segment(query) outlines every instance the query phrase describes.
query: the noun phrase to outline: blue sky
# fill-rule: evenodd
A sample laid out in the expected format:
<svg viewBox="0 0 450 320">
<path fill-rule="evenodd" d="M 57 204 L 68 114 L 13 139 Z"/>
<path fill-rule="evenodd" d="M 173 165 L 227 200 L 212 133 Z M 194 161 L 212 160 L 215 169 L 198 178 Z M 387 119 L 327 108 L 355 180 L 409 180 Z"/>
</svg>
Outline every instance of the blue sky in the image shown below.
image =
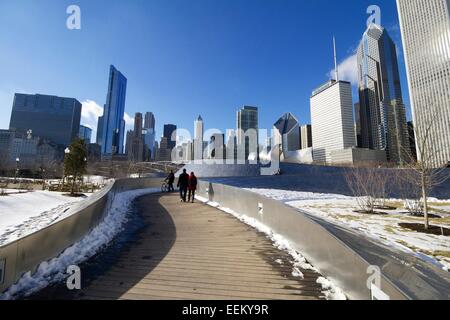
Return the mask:
<svg viewBox="0 0 450 320">
<path fill-rule="evenodd" d="M 341 75 L 348 80 L 355 79 L 354 52 L 366 27 L 367 7 L 374 4 L 381 6 L 383 23 L 400 49 L 399 54 L 403 93 L 409 114 L 409 100 L 395 0 L 374 1 L 358 0 L 153 0 L 38 0 L 0 0 L 0 128 L 8 128 L 14 92 L 50 94 L 77 98 L 80 102 L 84 102 L 83 123 L 96 126 L 94 115 L 99 114 L 106 99 L 109 65 L 114 64 L 128 79 L 126 114 L 150 111 L 155 113 L 159 136 L 164 123 L 172 123 L 192 131 L 194 119 L 201 113 L 207 128 L 230 129 L 235 127 L 236 110 L 243 105 L 254 105 L 260 107 L 260 128 L 269 128 L 283 112 L 291 111 L 303 123 L 310 123 L 309 98 L 312 90 L 327 80 L 333 67 L 332 36 L 336 35 Z M 66 26 L 66 9 L 71 3 L 81 7 L 82 30 L 68 30 Z"/>
</svg>

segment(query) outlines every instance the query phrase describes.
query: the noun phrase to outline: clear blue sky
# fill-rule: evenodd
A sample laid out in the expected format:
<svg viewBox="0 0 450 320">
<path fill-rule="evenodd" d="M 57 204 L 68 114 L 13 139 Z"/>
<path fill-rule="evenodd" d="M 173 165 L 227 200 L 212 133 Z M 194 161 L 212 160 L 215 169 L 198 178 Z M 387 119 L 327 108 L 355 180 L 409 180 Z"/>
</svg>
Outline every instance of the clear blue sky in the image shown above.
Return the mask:
<svg viewBox="0 0 450 320">
<path fill-rule="evenodd" d="M 153 111 L 156 115 L 158 136 L 164 123 L 172 123 L 192 131 L 194 119 L 201 113 L 207 128 L 227 129 L 235 127 L 236 110 L 243 105 L 254 105 L 260 107 L 260 128 L 269 128 L 282 113 L 289 111 L 296 115 L 301 123 L 310 123 L 309 98 L 312 90 L 326 81 L 333 66 L 332 35 L 337 37 L 339 62 L 344 62 L 342 73 L 346 78 L 352 78 L 351 58 L 365 29 L 368 16 L 365 11 L 369 5 L 376 4 L 382 8 L 382 25 L 387 28 L 400 49 L 401 45 L 395 1 L 351 0 L 332 1 L 327 0 L 83 0 L 0 0 L 0 128 L 8 128 L 14 92 L 51 94 L 76 98 L 82 102 L 90 100 L 103 107 L 106 97 L 109 65 L 114 64 L 128 79 L 126 113 Z M 71 30 L 66 29 L 66 8 L 71 4 L 80 5 L 82 15 L 82 30 Z M 402 50 L 399 55 L 404 96 L 409 115 L 409 103 Z M 84 122 L 92 125 L 93 117 L 91 112 L 91 119 L 84 117 Z"/>
</svg>

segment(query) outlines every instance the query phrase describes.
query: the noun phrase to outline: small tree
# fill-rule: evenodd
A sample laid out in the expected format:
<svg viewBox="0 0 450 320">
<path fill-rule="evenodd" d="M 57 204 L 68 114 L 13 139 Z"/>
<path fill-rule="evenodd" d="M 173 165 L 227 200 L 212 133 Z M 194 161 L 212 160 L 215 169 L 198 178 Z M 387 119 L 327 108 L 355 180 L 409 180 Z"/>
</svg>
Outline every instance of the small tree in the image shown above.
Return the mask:
<svg viewBox="0 0 450 320">
<path fill-rule="evenodd" d="M 87 165 L 87 152 L 84 140 L 79 139 L 75 139 L 69 148 L 70 152 L 66 154 L 64 161 L 64 166 L 65 174 L 72 177 L 72 182 L 71 193 L 72 197 L 75 193 L 75 188 L 77 180 L 85 174 Z"/>
<path fill-rule="evenodd" d="M 446 181 L 450 176 L 449 171 L 446 167 L 448 163 L 442 163 L 440 164 L 436 162 L 436 155 L 443 150 L 437 149 L 434 143 L 431 134 L 434 128 L 435 131 L 434 125 L 440 113 L 436 112 L 430 120 L 426 124 L 425 130 L 419 134 L 416 129 L 416 142 L 418 157 L 418 161 L 412 161 L 407 166 L 412 172 L 404 176 L 415 190 L 420 190 L 422 204 L 418 206 L 423 208 L 424 218 L 424 224 L 425 230 L 429 230 L 429 210 L 428 199 L 432 190 Z"/>
<path fill-rule="evenodd" d="M 377 177 L 374 169 L 362 168 L 353 168 L 355 169 L 350 169 L 346 172 L 345 177 L 347 184 L 354 197 L 355 197 L 360 210 L 366 213 L 373 214 L 377 203 L 377 198 L 380 193 L 379 190 L 379 186 L 376 182 Z"/>
</svg>

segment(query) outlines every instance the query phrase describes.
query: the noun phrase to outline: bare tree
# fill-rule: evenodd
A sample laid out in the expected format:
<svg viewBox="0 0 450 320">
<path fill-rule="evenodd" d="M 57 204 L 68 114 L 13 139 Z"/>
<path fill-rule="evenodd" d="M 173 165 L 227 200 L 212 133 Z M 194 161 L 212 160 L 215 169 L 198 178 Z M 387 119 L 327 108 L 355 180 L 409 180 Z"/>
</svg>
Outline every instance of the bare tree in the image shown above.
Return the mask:
<svg viewBox="0 0 450 320">
<path fill-rule="evenodd" d="M 375 209 L 377 202 L 377 196 L 379 193 L 378 188 L 376 183 L 374 183 L 376 177 L 374 169 L 362 168 L 354 168 L 352 169 L 348 169 L 345 175 L 345 178 L 348 186 L 353 195 L 356 199 L 358 205 L 362 212 L 371 214 L 375 213 Z"/>
<path fill-rule="evenodd" d="M 434 128 L 433 127 L 439 115 L 437 111 L 426 125 L 425 130 L 419 134 L 416 129 L 416 142 L 418 157 L 418 161 L 413 161 L 411 156 L 411 161 L 407 166 L 407 168 L 412 171 L 404 175 L 404 177 L 414 190 L 420 190 L 419 207 L 423 208 L 425 230 L 429 230 L 429 208 L 428 199 L 432 190 L 443 183 L 450 178 L 450 174 L 447 168 L 448 163 L 442 163 L 440 164 L 436 162 L 436 155 L 443 150 L 436 149 L 436 144 L 433 143 L 431 134 Z"/>
</svg>

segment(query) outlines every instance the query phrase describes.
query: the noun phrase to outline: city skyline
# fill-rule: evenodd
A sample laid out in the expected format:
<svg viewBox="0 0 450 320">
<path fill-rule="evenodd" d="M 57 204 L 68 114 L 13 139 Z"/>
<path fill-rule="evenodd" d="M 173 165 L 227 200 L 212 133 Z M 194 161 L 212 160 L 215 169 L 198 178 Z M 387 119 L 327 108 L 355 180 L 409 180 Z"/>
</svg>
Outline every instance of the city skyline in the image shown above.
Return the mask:
<svg viewBox="0 0 450 320">
<path fill-rule="evenodd" d="M 198 82 L 185 78 L 191 75 L 186 64 L 177 64 L 178 70 L 167 66 L 167 60 L 155 55 L 148 61 L 141 59 L 129 60 L 129 50 L 142 47 L 134 38 L 125 42 L 133 45 L 126 49 L 119 50 L 108 39 L 98 40 L 109 28 L 115 30 L 120 26 L 110 21 L 102 28 L 92 29 L 99 24 L 89 14 L 95 5 L 81 1 L 80 6 L 83 11 L 84 23 L 81 31 L 53 30 L 59 37 L 69 37 L 64 42 L 65 53 L 70 48 L 86 59 L 75 58 L 70 54 L 65 58 L 58 55 L 55 59 L 63 63 L 60 71 L 54 68 L 45 77 L 47 90 L 42 89 L 39 84 L 23 79 L 16 68 L 14 74 L 8 65 L 3 68 L 7 77 L 12 82 L 0 83 L 1 120 L 9 111 L 12 104 L 11 92 L 45 93 L 76 97 L 84 104 L 82 124 L 92 127 L 95 138 L 97 126 L 93 119 L 102 114 L 102 107 L 105 102 L 104 94 L 105 70 L 112 62 L 129 80 L 125 118 L 128 131 L 133 125 L 132 115 L 136 112 L 153 112 L 158 120 L 156 131 L 158 137 L 162 136 L 162 126 L 166 123 L 176 123 L 179 128 L 191 128 L 191 121 L 195 114 L 201 113 L 210 128 L 225 129 L 234 128 L 234 114 L 239 107 L 246 104 L 258 106 L 260 111 L 260 127 L 270 129 L 276 117 L 285 112 L 292 112 L 302 124 L 310 123 L 309 94 L 316 84 L 327 80 L 333 67 L 331 40 L 334 33 L 338 42 L 338 53 L 341 78 L 354 77 L 354 71 L 349 71 L 349 64 L 354 66 L 355 50 L 368 17 L 366 13 L 369 2 L 355 4 L 343 3 L 340 12 L 354 6 L 355 23 L 351 26 L 344 24 L 332 30 L 325 30 L 322 26 L 305 39 L 319 54 L 313 55 L 291 39 L 305 37 L 304 22 L 312 23 L 311 18 L 301 23 L 301 18 L 318 9 L 319 5 L 301 2 L 291 3 L 286 7 L 271 2 L 255 11 L 255 3 L 235 3 L 230 6 L 237 10 L 238 17 L 251 12 L 250 21 L 258 21 L 272 9 L 276 9 L 276 14 L 268 17 L 260 28 L 247 28 L 243 18 L 235 28 L 221 20 L 218 26 L 213 24 L 211 34 L 206 34 L 198 28 L 190 26 L 191 38 L 200 47 L 213 34 L 218 36 L 211 49 L 203 53 L 196 47 L 183 48 L 182 52 L 194 59 L 191 64 L 199 66 L 197 74 Z M 173 46 L 182 45 L 178 41 L 185 35 L 181 28 L 191 15 L 211 12 L 214 17 L 216 9 L 202 1 L 197 2 L 202 5 L 188 8 L 181 23 L 166 31 Z M 382 24 L 392 32 L 396 45 L 401 48 L 397 14 L 395 4 L 381 0 Z M 49 14 L 48 23 L 38 24 L 40 28 L 47 29 L 49 25 L 56 25 L 58 17 L 54 9 L 44 12 L 48 5 L 44 2 L 37 10 L 34 18 L 30 17 L 29 25 L 22 25 L 25 39 L 33 33 L 30 29 L 37 19 Z M 117 49 L 113 55 L 99 50 L 95 58 L 87 59 L 85 51 L 72 47 L 91 42 L 93 37 L 107 47 Z M 229 45 L 239 47 L 249 38 L 255 39 L 248 44 L 247 49 L 260 48 L 258 56 L 243 54 L 230 47 L 227 55 L 219 55 L 217 51 L 223 37 Z M 120 35 L 142 27 L 139 34 L 156 37 L 148 28 L 148 23 L 140 20 L 131 26 L 121 25 Z M 155 26 L 167 27 L 161 17 L 176 17 L 171 4 L 158 4 L 160 17 L 154 20 Z M 139 3 L 128 9 L 129 14 L 154 17 L 147 9 L 155 7 L 154 3 Z M 6 57 L 20 49 L 20 45 L 10 42 L 6 36 L 5 49 Z M 172 78 L 179 75 L 182 79 L 172 83 L 175 94 L 168 94 L 166 72 Z M 31 56 L 22 54 L 23 63 L 35 66 L 42 55 Z M 275 53 L 266 43 L 267 36 L 273 41 L 277 38 L 281 46 Z M 221 70 L 220 77 L 208 71 L 203 63 L 208 65 L 213 62 Z M 109 17 L 124 5 L 118 4 L 109 8 L 104 16 Z M 11 12 L 11 16 L 18 14 L 14 4 L 0 4 Z M 400 51 L 402 86 L 406 87 L 404 65 Z M 281 17 L 291 18 L 293 25 L 279 22 Z M 154 47 L 166 43 L 158 36 L 153 43 Z M 213 19 L 202 16 L 201 23 L 211 24 Z M 162 62 L 162 66 L 146 73 L 150 68 L 155 66 L 156 61 Z M 245 30 L 245 40 L 239 35 L 239 28 Z M 295 23 L 293 13 L 287 12 L 289 8 L 296 9 Z M 325 20 L 331 13 L 320 11 Z M 240 68 L 247 59 L 250 67 Z M 223 93 L 216 90 L 220 85 L 224 88 Z M 223 114 L 217 115 L 216 109 L 224 110 Z M 70 83 L 65 76 L 68 72 L 71 76 Z M 148 53 L 148 46 L 142 46 L 143 51 Z M 410 104 L 405 96 L 408 113 Z M 331 10 L 336 5 L 327 3 Z M 140 8 L 144 11 L 139 14 L 135 11 Z M 76 80 L 83 76 L 82 84 Z M 227 10 L 227 16 L 235 14 Z M 69 65 L 77 65 L 76 71 Z M 0 120 L 0 128 L 6 126 Z M 262 77 L 262 72 L 267 73 L 267 77 Z M 143 82 L 143 75 L 149 75 Z M 160 83 L 154 83 L 159 76 Z"/>
</svg>

